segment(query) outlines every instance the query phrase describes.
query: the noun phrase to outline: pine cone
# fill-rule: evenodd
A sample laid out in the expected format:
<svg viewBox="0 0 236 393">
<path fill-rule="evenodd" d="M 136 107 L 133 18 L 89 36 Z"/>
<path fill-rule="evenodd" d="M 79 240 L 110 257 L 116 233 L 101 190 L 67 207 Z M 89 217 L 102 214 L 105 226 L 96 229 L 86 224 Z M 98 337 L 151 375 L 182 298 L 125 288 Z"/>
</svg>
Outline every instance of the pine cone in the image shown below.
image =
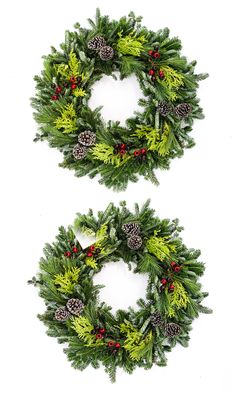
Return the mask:
<svg viewBox="0 0 236 393">
<path fill-rule="evenodd" d="M 68 300 L 66 305 L 68 310 L 69 310 L 71 314 L 78 315 L 80 314 L 84 307 L 84 305 L 82 301 L 79 299 L 73 298 Z"/>
<path fill-rule="evenodd" d="M 188 116 L 190 114 L 192 110 L 192 106 L 190 104 L 186 103 L 181 103 L 177 105 L 174 109 L 175 114 L 180 118 L 184 118 Z"/>
<path fill-rule="evenodd" d="M 172 107 L 168 102 L 164 101 L 163 101 L 158 104 L 157 109 L 159 112 L 161 116 L 165 117 L 172 111 Z"/>
<path fill-rule="evenodd" d="M 161 326 L 163 323 L 163 319 L 161 313 L 157 311 L 152 314 L 151 313 L 150 319 L 152 326 L 157 327 L 157 326 Z"/>
<path fill-rule="evenodd" d="M 181 327 L 177 324 L 173 323 L 167 323 L 165 327 L 165 335 L 169 337 L 179 336 L 177 335 L 179 335 L 181 331 Z"/>
<path fill-rule="evenodd" d="M 84 158 L 86 156 L 88 148 L 84 146 L 82 146 L 79 144 L 78 144 L 74 146 L 73 151 L 73 155 L 76 160 L 80 160 Z"/>
<path fill-rule="evenodd" d="M 89 147 L 90 146 L 94 145 L 96 142 L 96 134 L 93 132 L 88 130 L 81 133 L 80 134 L 78 138 L 78 141 L 81 145 Z"/>
<path fill-rule="evenodd" d="M 140 227 L 138 223 L 134 223 L 130 222 L 128 223 L 126 223 L 122 225 L 122 229 L 124 233 L 128 236 L 137 235 L 140 233 Z"/>
<path fill-rule="evenodd" d="M 61 307 L 57 309 L 55 313 L 55 319 L 58 321 L 65 321 L 69 318 L 71 314 L 70 313 L 67 309 L 66 307 Z"/>
<path fill-rule="evenodd" d="M 112 59 L 114 55 L 114 51 L 112 47 L 108 46 L 104 46 L 100 49 L 99 53 L 100 59 L 104 61 L 107 61 Z"/>
<path fill-rule="evenodd" d="M 99 50 L 106 45 L 106 41 L 105 41 L 104 37 L 103 37 L 99 35 L 96 36 L 90 40 L 89 39 L 88 45 L 87 45 L 89 49 L 94 50 Z"/>
<path fill-rule="evenodd" d="M 142 245 L 142 239 L 141 237 L 137 235 L 132 235 L 134 236 L 129 237 L 127 241 L 127 244 L 130 249 L 134 250 L 138 250 Z"/>
</svg>

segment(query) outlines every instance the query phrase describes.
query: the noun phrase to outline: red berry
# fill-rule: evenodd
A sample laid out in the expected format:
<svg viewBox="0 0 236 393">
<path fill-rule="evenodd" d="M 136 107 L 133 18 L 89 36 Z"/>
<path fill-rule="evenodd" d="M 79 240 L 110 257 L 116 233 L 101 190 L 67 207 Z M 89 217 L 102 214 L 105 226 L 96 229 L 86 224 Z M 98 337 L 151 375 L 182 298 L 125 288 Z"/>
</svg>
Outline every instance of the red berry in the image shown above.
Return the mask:
<svg viewBox="0 0 236 393">
<path fill-rule="evenodd" d="M 52 95 L 51 99 L 54 100 L 58 100 L 58 96 L 56 95 Z"/>
<path fill-rule="evenodd" d="M 169 292 L 173 292 L 175 288 L 176 287 L 172 284 L 171 284 L 168 289 Z"/>
<path fill-rule="evenodd" d="M 88 257 L 92 257 L 94 255 L 90 252 L 88 252 L 87 255 Z"/>
<path fill-rule="evenodd" d="M 96 336 L 97 339 L 102 339 L 103 337 L 104 336 L 100 333 L 97 333 Z"/>
<path fill-rule="evenodd" d="M 171 266 L 174 267 L 176 266 L 176 262 L 171 262 Z"/>
<path fill-rule="evenodd" d="M 135 152 L 134 150 L 134 156 L 136 157 L 140 155 L 140 150 L 136 150 Z"/>
<path fill-rule="evenodd" d="M 174 269 L 175 272 L 179 272 L 181 270 L 180 266 L 176 266 Z"/>
<path fill-rule="evenodd" d="M 76 84 L 72 84 L 71 87 L 71 89 L 74 89 L 78 86 Z"/>
<path fill-rule="evenodd" d="M 102 329 L 99 329 L 99 331 L 101 334 L 105 333 L 106 330 L 104 328 L 100 328 Z"/>
<path fill-rule="evenodd" d="M 113 347 L 115 344 L 115 342 L 113 341 L 109 341 L 108 344 L 109 347 Z"/>
<path fill-rule="evenodd" d="M 71 256 L 71 252 L 68 251 L 63 254 L 67 257 L 70 257 Z"/>
<path fill-rule="evenodd" d="M 167 283 L 167 281 L 164 277 L 164 279 L 161 279 L 161 283 L 164 285 L 168 284 Z"/>
<path fill-rule="evenodd" d="M 79 252 L 78 251 L 77 247 L 73 247 L 72 251 L 75 253 Z"/>
<path fill-rule="evenodd" d="M 120 149 L 119 153 L 122 155 L 126 154 L 126 150 L 124 149 Z"/>
<path fill-rule="evenodd" d="M 147 151 L 144 147 L 142 150 L 141 148 L 141 154 L 145 155 Z"/>
<path fill-rule="evenodd" d="M 76 81 L 76 77 L 72 77 L 74 76 L 70 77 L 70 81 L 71 83 L 75 83 Z"/>
<path fill-rule="evenodd" d="M 148 74 L 149 72 L 149 75 L 153 76 L 155 74 L 155 70 L 151 69 L 152 70 L 149 70 Z"/>
<path fill-rule="evenodd" d="M 116 343 L 115 346 L 116 348 L 120 348 L 121 347 L 120 343 Z"/>
<path fill-rule="evenodd" d="M 58 93 L 61 93 L 62 89 L 60 86 L 57 86 L 55 90 L 57 94 Z"/>
<path fill-rule="evenodd" d="M 163 79 L 164 77 L 164 72 L 161 70 L 159 70 L 158 74 L 160 79 Z"/>
<path fill-rule="evenodd" d="M 95 246 L 93 245 L 92 244 L 89 248 L 92 253 L 95 249 Z"/>
<path fill-rule="evenodd" d="M 160 53 L 158 52 L 154 52 L 153 57 L 156 58 L 160 58 Z"/>
<path fill-rule="evenodd" d="M 126 144 L 121 144 L 120 147 L 120 149 L 126 149 Z"/>
<path fill-rule="evenodd" d="M 150 56 L 153 56 L 154 52 L 153 50 L 149 50 L 149 52 L 148 52 Z"/>
</svg>

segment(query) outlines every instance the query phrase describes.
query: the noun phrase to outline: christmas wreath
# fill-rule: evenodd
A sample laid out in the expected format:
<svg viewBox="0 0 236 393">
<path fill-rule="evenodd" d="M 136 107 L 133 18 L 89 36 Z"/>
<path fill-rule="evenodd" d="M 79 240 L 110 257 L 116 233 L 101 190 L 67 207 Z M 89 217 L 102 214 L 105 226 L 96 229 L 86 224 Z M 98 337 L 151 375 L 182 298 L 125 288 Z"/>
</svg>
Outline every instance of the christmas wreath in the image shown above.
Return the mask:
<svg viewBox="0 0 236 393">
<path fill-rule="evenodd" d="M 51 54 L 44 56 L 44 69 L 40 76 L 35 76 L 36 86 L 36 96 L 31 100 L 35 111 L 34 116 L 40 127 L 35 140 L 47 140 L 50 146 L 57 148 L 63 153 L 64 159 L 60 166 L 75 170 L 75 176 L 83 176 L 88 174 L 91 178 L 100 173 L 100 182 L 117 190 L 125 189 L 129 181 L 137 182 L 139 174 L 158 184 L 154 171 L 155 168 L 165 169 L 169 168 L 170 160 L 183 155 L 184 149 L 192 147 L 194 142 L 190 135 L 194 119 L 203 117 L 196 91 L 200 80 L 206 78 L 206 74 L 194 74 L 196 61 L 189 62 L 180 54 L 181 42 L 177 37 L 169 38 L 169 28 L 154 32 L 141 25 L 141 17 L 135 17 L 133 12 L 117 21 L 110 21 L 108 16 L 101 16 L 98 9 L 95 21 L 89 19 L 91 29 L 82 28 L 77 22 L 74 33 L 67 31 L 60 50 L 53 48 Z M 121 126 L 119 121 L 103 121 L 100 112 L 101 107 L 91 111 L 88 103 L 91 96 L 94 83 L 106 75 L 111 75 L 116 78 L 117 71 L 121 79 L 128 77 L 132 74 L 136 76 L 145 98 L 138 100 L 141 110 L 134 113 L 133 117 L 127 119 L 125 128 Z"/>
<path fill-rule="evenodd" d="M 47 335 L 58 338 L 59 343 L 67 343 L 65 351 L 74 368 L 82 370 L 91 365 L 96 368 L 103 364 L 110 377 L 111 381 L 115 381 L 116 368 L 121 367 L 130 374 L 138 366 L 148 370 L 154 364 L 165 367 L 167 359 L 165 354 L 178 343 L 187 347 L 192 321 L 202 312 L 212 312 L 200 303 L 208 294 L 202 291 L 198 278 L 204 273 L 204 265 L 197 260 L 200 254 L 199 250 L 189 249 L 184 245 L 178 233 L 183 229 L 178 225 L 178 220 L 160 220 L 149 206 L 149 200 L 141 208 L 136 204 L 134 213 L 128 210 L 124 201 L 117 208 L 111 203 L 104 212 L 100 212 L 95 217 L 91 209 L 87 215 L 78 214 L 74 224 L 67 229 L 61 227 L 56 241 L 52 244 L 47 244 L 44 251 L 45 255 L 40 262 L 40 273 L 29 282 L 39 287 L 39 293 L 46 303 L 47 308 L 45 313 L 38 317 L 48 326 Z M 118 310 L 114 315 L 109 305 L 99 300 L 99 291 L 102 286 L 93 284 L 93 276 L 101 270 L 106 263 L 122 259 L 135 273 L 148 275 L 146 298 L 137 300 L 138 311 L 131 307 L 127 310 Z M 78 230 L 87 236 L 96 236 L 96 241 L 83 250 L 75 234 Z"/>
</svg>

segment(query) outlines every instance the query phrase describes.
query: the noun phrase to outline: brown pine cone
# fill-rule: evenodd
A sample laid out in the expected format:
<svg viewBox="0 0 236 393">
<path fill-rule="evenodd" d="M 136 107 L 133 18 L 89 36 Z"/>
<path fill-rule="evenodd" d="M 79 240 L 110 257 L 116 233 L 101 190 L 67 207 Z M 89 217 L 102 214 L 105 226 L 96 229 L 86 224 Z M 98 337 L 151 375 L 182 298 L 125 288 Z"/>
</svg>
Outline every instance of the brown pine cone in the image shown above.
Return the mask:
<svg viewBox="0 0 236 393">
<path fill-rule="evenodd" d="M 84 146 L 82 146 L 79 144 L 78 144 L 74 146 L 73 151 L 73 155 L 76 160 L 80 160 L 84 158 L 86 156 L 88 148 Z"/>
<path fill-rule="evenodd" d="M 104 46 L 106 45 L 106 41 L 105 41 L 104 37 L 103 37 L 99 35 L 96 36 L 90 40 L 89 39 L 88 45 L 87 45 L 89 49 L 94 50 L 99 50 Z"/>
<path fill-rule="evenodd" d="M 93 132 L 89 130 L 83 132 L 82 131 L 78 137 L 78 142 L 82 145 L 88 147 L 94 145 L 96 142 L 96 134 Z"/>
<path fill-rule="evenodd" d="M 71 314 L 70 313 L 67 309 L 66 307 L 61 307 L 57 309 L 54 315 L 56 320 L 61 322 L 65 321 L 69 318 Z"/>
<path fill-rule="evenodd" d="M 130 249 L 134 250 L 138 250 L 142 245 L 142 239 L 141 237 L 137 235 L 132 235 L 134 236 L 129 237 L 127 241 L 127 244 Z"/>
<path fill-rule="evenodd" d="M 100 59 L 104 61 L 108 61 L 112 59 L 114 55 L 114 51 L 112 47 L 108 46 L 104 46 L 100 49 L 99 53 Z"/>
<path fill-rule="evenodd" d="M 68 300 L 66 306 L 70 313 L 74 315 L 80 315 L 84 307 L 84 306 L 83 302 L 80 299 L 74 298 Z"/>
<path fill-rule="evenodd" d="M 165 335 L 169 337 L 179 336 L 177 335 L 179 335 L 181 331 L 181 327 L 178 324 L 174 323 L 167 323 L 165 327 Z"/>
</svg>

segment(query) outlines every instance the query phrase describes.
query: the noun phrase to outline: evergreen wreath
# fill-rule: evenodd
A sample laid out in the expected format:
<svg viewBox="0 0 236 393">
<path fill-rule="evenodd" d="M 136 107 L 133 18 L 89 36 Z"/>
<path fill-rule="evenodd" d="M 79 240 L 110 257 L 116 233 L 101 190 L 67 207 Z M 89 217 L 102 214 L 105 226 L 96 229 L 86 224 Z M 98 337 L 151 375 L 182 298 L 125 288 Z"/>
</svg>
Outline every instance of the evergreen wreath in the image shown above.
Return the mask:
<svg viewBox="0 0 236 393">
<path fill-rule="evenodd" d="M 75 175 L 79 177 L 88 174 L 91 178 L 100 173 L 100 183 L 117 190 L 124 190 L 129 181 L 137 182 L 139 174 L 157 184 L 159 184 L 153 169 L 168 169 L 172 158 L 183 156 L 185 148 L 194 146 L 194 140 L 189 134 L 192 129 L 194 119 L 204 118 L 196 92 L 200 80 L 205 79 L 208 74 L 194 74 L 196 61 L 189 62 L 181 54 L 181 43 L 178 37 L 169 38 L 169 28 L 154 32 L 141 25 L 142 17 L 136 17 L 132 11 L 128 17 L 123 17 L 118 21 L 110 20 L 108 16 L 102 16 L 97 9 L 95 22 L 89 18 L 90 29 L 80 27 L 79 23 L 75 24 L 76 31 L 72 32 L 67 31 L 60 50 L 52 48 L 51 54 L 44 56 L 44 69 L 40 76 L 35 76 L 36 86 L 36 95 L 32 100 L 32 105 L 35 110 L 34 116 L 40 127 L 35 140 L 47 140 L 50 146 L 57 148 L 63 153 L 64 159 L 60 166 L 75 170 Z M 106 75 L 111 75 L 116 79 L 115 71 L 118 71 L 121 79 L 126 78 L 132 74 L 136 76 L 145 97 L 139 100 L 139 104 L 142 109 L 126 120 L 126 127 L 122 127 L 119 121 L 104 121 L 100 115 L 101 106 L 92 111 L 88 104 L 94 83 Z"/>
<path fill-rule="evenodd" d="M 77 214 L 74 225 L 67 228 L 60 227 L 56 242 L 46 245 L 44 251 L 45 255 L 40 261 L 40 272 L 28 282 L 39 287 L 39 293 L 46 303 L 47 308 L 45 313 L 38 318 L 48 327 L 47 334 L 57 338 L 59 343 L 67 343 L 64 350 L 75 369 L 84 370 L 89 364 L 98 369 L 102 364 L 114 383 L 117 366 L 131 374 L 136 367 L 151 368 L 154 364 L 165 366 L 167 361 L 166 355 L 177 343 L 187 347 L 192 322 L 201 312 L 208 313 L 212 311 L 200 303 L 209 294 L 202 291 L 198 278 L 204 273 L 204 265 L 197 260 L 201 251 L 187 248 L 178 234 L 183 228 L 179 226 L 177 219 L 171 221 L 167 219 L 161 220 L 155 216 L 147 201 L 140 209 L 136 203 L 134 212 L 129 211 L 123 201 L 118 208 L 111 203 L 104 212 L 99 211 L 96 217 L 91 209 L 87 215 Z M 93 276 L 107 263 L 120 260 L 121 258 L 133 272 L 148 275 L 146 298 L 137 300 L 138 312 L 131 307 L 126 310 L 119 309 L 115 314 L 111 312 L 111 307 L 99 299 L 99 291 L 103 286 L 93 284 Z M 81 247 L 75 235 L 78 230 L 87 235 L 96 235 L 96 241 L 85 249 Z"/>
</svg>

